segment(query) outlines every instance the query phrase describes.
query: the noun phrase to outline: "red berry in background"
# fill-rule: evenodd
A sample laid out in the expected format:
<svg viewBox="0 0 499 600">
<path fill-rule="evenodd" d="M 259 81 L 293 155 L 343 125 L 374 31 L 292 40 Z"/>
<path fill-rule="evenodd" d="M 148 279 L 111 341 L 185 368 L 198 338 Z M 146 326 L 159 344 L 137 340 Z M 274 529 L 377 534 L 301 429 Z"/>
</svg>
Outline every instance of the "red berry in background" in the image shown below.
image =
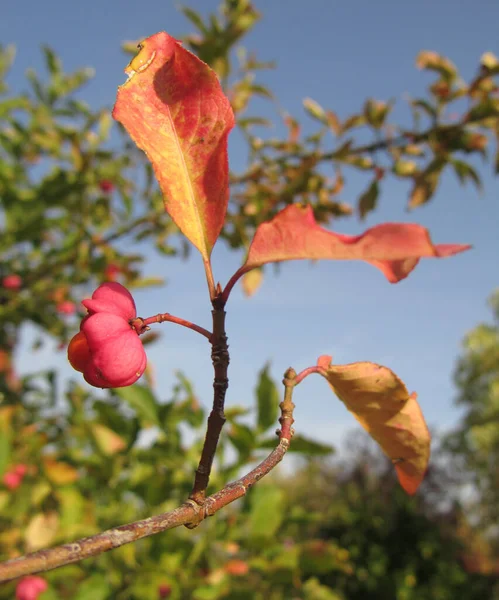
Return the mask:
<svg viewBox="0 0 499 600">
<path fill-rule="evenodd" d="M 74 314 L 76 307 L 74 303 L 71 301 L 67 300 L 59 303 L 56 308 L 58 313 L 65 314 L 69 315 Z"/>
<path fill-rule="evenodd" d="M 104 273 L 105 278 L 111 281 L 115 281 L 117 276 L 121 271 L 120 267 L 114 263 L 111 263 L 106 266 Z"/>
<path fill-rule="evenodd" d="M 81 303 L 88 309 L 88 314 L 82 321 L 79 333 L 74 336 L 68 347 L 68 358 L 73 368 L 83 373 L 85 380 L 93 386 L 104 388 L 130 386 L 142 376 L 147 364 L 147 358 L 141 341 L 136 330 L 131 323 L 136 317 L 136 308 L 132 296 L 124 286 L 115 282 L 107 282 L 98 287 L 90 299 L 85 300 Z"/>
<path fill-rule="evenodd" d="M 28 466 L 22 463 L 20 463 L 14 467 L 13 471 L 22 477 L 24 477 L 25 476 L 28 470 Z"/>
<path fill-rule="evenodd" d="M 3 484 L 10 490 L 15 490 L 21 485 L 22 481 L 28 470 L 27 465 L 21 463 L 13 467 L 4 473 L 2 480 Z"/>
<path fill-rule="evenodd" d="M 115 187 L 113 182 L 107 179 L 103 179 L 98 183 L 100 190 L 104 193 L 110 193 L 114 190 L 114 186 Z"/>
<path fill-rule="evenodd" d="M 22 284 L 22 280 L 20 276 L 16 274 L 11 274 L 13 275 L 8 275 L 3 278 L 2 281 L 2 286 L 7 289 L 15 290 L 19 290 L 20 289 Z"/>
<path fill-rule="evenodd" d="M 158 588 L 158 598 L 161 600 L 170 597 L 172 589 L 170 585 L 166 584 L 161 584 Z"/>
<path fill-rule="evenodd" d="M 15 490 L 21 485 L 23 477 L 19 474 L 14 471 L 9 471 L 4 474 L 2 480 L 3 484 L 10 490 Z"/>
<path fill-rule="evenodd" d="M 48 586 L 47 581 L 38 576 L 26 576 L 18 584 L 16 588 L 16 600 L 37 600 L 41 593 L 47 590 Z"/>
<path fill-rule="evenodd" d="M 242 560 L 234 559 L 227 562 L 224 567 L 225 572 L 231 575 L 236 576 L 242 576 L 246 575 L 249 571 L 249 566 L 247 562 Z"/>
</svg>

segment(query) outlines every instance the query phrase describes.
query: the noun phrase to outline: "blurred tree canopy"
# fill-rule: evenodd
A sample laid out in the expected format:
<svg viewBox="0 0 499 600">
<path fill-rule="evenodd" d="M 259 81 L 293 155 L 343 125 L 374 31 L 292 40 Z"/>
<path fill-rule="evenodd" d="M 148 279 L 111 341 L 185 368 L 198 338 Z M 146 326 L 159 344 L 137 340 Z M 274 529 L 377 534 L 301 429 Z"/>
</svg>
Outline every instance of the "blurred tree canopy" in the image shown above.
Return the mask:
<svg viewBox="0 0 499 600">
<path fill-rule="evenodd" d="M 144 255 L 133 248 L 140 240 L 166 256 L 183 256 L 188 250 L 165 211 L 150 165 L 111 119 L 109 108 L 92 109 L 82 99 L 91 68 L 65 74 L 60 58 L 45 46 L 46 73 L 27 72 L 28 89 L 22 93 L 9 91 L 5 79 L 14 62 L 14 47 L 0 47 L 0 430 L 0 558 L 5 559 L 176 507 L 188 495 L 202 444 L 205 416 L 190 382 L 180 372 L 172 393 L 160 395 L 147 383 L 99 394 L 73 381 L 62 391 L 56 370 L 17 375 L 14 355 L 23 325 L 30 323 L 65 346 L 83 312 L 76 302 L 103 280 L 118 280 L 130 288 L 161 284 L 162 279 L 143 277 Z M 418 598 L 494 598 L 493 566 L 483 568 L 465 559 L 472 543 L 485 544 L 456 503 L 445 509 L 424 493 L 414 500 L 404 497 L 378 458 L 368 472 L 361 456 L 347 466 L 326 462 L 333 449 L 313 440 L 297 437 L 292 446 L 304 467 L 291 477 L 277 476 L 259 486 L 240 505 L 231 506 L 194 532 L 179 529 L 45 575 L 50 586 L 41 599 L 184 599 L 349 600 L 359 598 L 410 600 Z M 261 17 L 249 0 L 224 0 L 219 12 L 205 21 L 191 9 L 182 9 L 197 31 L 185 37 L 185 43 L 217 71 L 231 100 L 248 152 L 247 168 L 231 175 L 232 190 L 224 238 L 231 248 L 246 247 L 256 227 L 292 202 L 310 202 L 319 222 L 376 209 L 385 177 L 406 178 L 411 208 L 432 200 L 443 170 L 452 169 L 460 182 L 481 186 L 480 174 L 469 159 L 482 154 L 498 173 L 499 158 L 488 149 L 499 136 L 498 60 L 485 54 L 472 81 L 464 82 L 450 59 L 425 51 L 417 57 L 417 67 L 434 72 L 427 96 L 410 100 L 414 123 L 401 125 L 390 122 L 391 102 L 368 99 L 345 121 L 313 100 L 305 98 L 302 118 L 275 111 L 288 129 L 284 139 L 268 135 L 268 122 L 252 111 L 252 98 L 259 96 L 274 102 L 273 91 L 258 83 L 259 71 L 273 67 L 239 45 Z M 498 324 L 480 326 L 468 336 L 457 374 L 461 403 L 467 411 L 462 428 L 454 437 L 452 451 L 462 457 L 478 494 L 482 519 L 497 523 Z M 219 488 L 260 456 L 271 443 L 276 410 L 276 387 L 263 368 L 256 390 L 254 415 L 241 408 L 230 408 L 212 485 Z M 347 173 L 351 169 L 365 173 L 366 188 L 353 207 L 341 200 Z M 425 483 L 430 497 L 444 498 L 437 472 Z M 301 134 L 303 117 L 317 125 L 314 134 Z M 15 585 L 1 586 L 0 598 L 13 598 Z M 463 110 L 451 120 L 454 103 Z M 499 318 L 498 295 L 492 303 Z"/>
<path fill-rule="evenodd" d="M 474 486 L 480 500 L 474 503 L 477 512 L 476 516 L 485 529 L 496 528 L 499 521 L 499 473 L 498 469 L 499 447 L 499 290 L 496 290 L 489 299 L 489 304 L 492 311 L 492 322 L 479 324 L 464 337 L 462 354 L 458 361 L 455 373 L 455 381 L 459 392 L 456 403 L 465 410 L 460 427 L 446 439 L 447 446 L 459 460 L 460 467 L 466 470 L 467 476 Z M 495 537 L 497 542 L 497 531 L 492 531 Z"/>
</svg>

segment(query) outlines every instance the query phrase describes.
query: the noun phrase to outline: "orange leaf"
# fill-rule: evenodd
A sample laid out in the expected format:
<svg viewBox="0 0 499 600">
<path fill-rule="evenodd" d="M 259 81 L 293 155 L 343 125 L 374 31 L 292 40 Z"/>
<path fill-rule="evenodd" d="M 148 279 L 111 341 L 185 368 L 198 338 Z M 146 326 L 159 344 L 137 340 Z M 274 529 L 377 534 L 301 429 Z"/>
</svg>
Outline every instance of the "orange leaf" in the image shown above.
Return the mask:
<svg viewBox="0 0 499 600">
<path fill-rule="evenodd" d="M 147 155 L 151 162 L 163 193 L 165 208 L 182 232 L 198 248 L 206 262 L 223 226 L 228 200 L 228 170 L 227 137 L 234 124 L 234 116 L 228 100 L 223 93 L 215 72 L 168 34 L 161 32 L 148 38 L 139 45 L 139 53 L 124 70 L 130 77 L 119 89 L 112 117 L 123 124 L 134 141 Z"/>
<path fill-rule="evenodd" d="M 234 282 L 243 274 L 266 263 L 300 259 L 364 260 L 381 270 L 390 283 L 395 283 L 407 277 L 422 257 L 446 257 L 469 249 L 471 245 L 451 244 L 434 245 L 426 228 L 416 224 L 386 223 L 375 226 L 356 236 L 335 233 L 323 228 L 316 223 L 311 206 L 292 204 L 281 211 L 271 220 L 260 225 L 257 229 L 249 250 L 246 261 L 228 284 L 227 296 Z"/>
<path fill-rule="evenodd" d="M 330 357 L 323 356 L 318 359 L 318 372 L 325 377 L 336 395 L 354 415 L 363 427 L 378 443 L 394 464 L 400 484 L 408 494 L 414 494 L 424 477 L 430 456 L 430 435 L 414 393 L 409 395 L 404 383 L 388 368 L 369 362 L 362 362 L 345 365 L 330 365 Z"/>
</svg>

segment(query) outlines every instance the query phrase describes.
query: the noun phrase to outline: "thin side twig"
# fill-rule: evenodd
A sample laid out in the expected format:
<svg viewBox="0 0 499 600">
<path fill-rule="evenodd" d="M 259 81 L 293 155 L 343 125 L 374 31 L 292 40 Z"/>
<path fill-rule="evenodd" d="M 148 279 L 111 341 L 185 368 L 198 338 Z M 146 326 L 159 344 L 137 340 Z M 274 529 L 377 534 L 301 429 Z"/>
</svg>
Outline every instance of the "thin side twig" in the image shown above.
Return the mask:
<svg viewBox="0 0 499 600">
<path fill-rule="evenodd" d="M 201 334 L 209 340 L 212 338 L 212 333 L 202 327 L 195 324 L 179 317 L 174 316 L 169 313 L 162 313 L 145 319 L 141 319 L 143 327 L 146 327 L 154 323 L 171 322 L 182 326 Z"/>
<path fill-rule="evenodd" d="M 283 382 L 285 386 L 284 400 L 280 403 L 281 415 L 279 421 L 281 426 L 278 445 L 261 463 L 246 475 L 205 499 L 201 507 L 195 501 L 189 500 L 172 511 L 120 526 L 81 540 L 49 549 L 41 550 L 0 564 L 0 582 L 6 582 L 19 577 L 50 570 L 92 557 L 146 537 L 183 525 L 196 526 L 204 520 L 235 500 L 244 496 L 251 487 L 271 471 L 282 460 L 288 449 L 294 432 L 292 428 L 294 404 L 292 400 L 295 372 L 288 368 Z"/>
</svg>

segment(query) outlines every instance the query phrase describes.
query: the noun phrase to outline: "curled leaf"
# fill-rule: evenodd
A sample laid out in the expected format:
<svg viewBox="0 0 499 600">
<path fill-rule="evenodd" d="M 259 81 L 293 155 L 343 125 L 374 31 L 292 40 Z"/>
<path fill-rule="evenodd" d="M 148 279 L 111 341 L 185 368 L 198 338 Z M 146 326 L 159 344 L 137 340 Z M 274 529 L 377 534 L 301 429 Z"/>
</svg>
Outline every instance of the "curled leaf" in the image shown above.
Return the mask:
<svg viewBox="0 0 499 600">
<path fill-rule="evenodd" d="M 334 233 L 318 225 L 316 221 L 311 207 L 293 204 L 280 211 L 273 219 L 260 225 L 257 229 L 249 250 L 246 261 L 231 279 L 224 293 L 227 297 L 234 282 L 245 273 L 267 263 L 303 259 L 364 260 L 381 270 L 390 283 L 395 283 L 405 278 L 415 268 L 420 258 L 427 257 L 440 258 L 450 256 L 469 249 L 470 245 L 450 244 L 434 245 L 426 228 L 416 224 L 386 223 L 375 226 L 356 236 Z"/>
<path fill-rule="evenodd" d="M 123 124 L 134 141 L 147 155 L 153 166 L 164 197 L 165 208 L 183 233 L 198 249 L 207 261 L 222 228 L 228 203 L 228 170 L 227 137 L 234 124 L 234 116 L 229 102 L 224 94 L 214 71 L 167 33 L 161 32 L 148 38 L 139 45 L 140 51 L 127 67 L 128 81 L 119 88 L 112 116 Z"/>
<path fill-rule="evenodd" d="M 319 373 L 325 377 L 336 395 L 354 415 L 362 426 L 378 443 L 383 451 L 394 464 L 400 484 L 408 494 L 414 494 L 424 477 L 428 464 L 430 453 L 430 435 L 415 394 L 409 394 L 405 385 L 390 369 L 370 362 L 362 362 L 344 365 L 331 365 L 329 357 L 323 356 L 318 361 Z"/>
<path fill-rule="evenodd" d="M 441 74 L 444 79 L 451 82 L 457 75 L 457 70 L 452 61 L 434 51 L 421 51 L 416 58 L 416 66 L 420 69 L 427 69 L 436 71 Z"/>
</svg>

